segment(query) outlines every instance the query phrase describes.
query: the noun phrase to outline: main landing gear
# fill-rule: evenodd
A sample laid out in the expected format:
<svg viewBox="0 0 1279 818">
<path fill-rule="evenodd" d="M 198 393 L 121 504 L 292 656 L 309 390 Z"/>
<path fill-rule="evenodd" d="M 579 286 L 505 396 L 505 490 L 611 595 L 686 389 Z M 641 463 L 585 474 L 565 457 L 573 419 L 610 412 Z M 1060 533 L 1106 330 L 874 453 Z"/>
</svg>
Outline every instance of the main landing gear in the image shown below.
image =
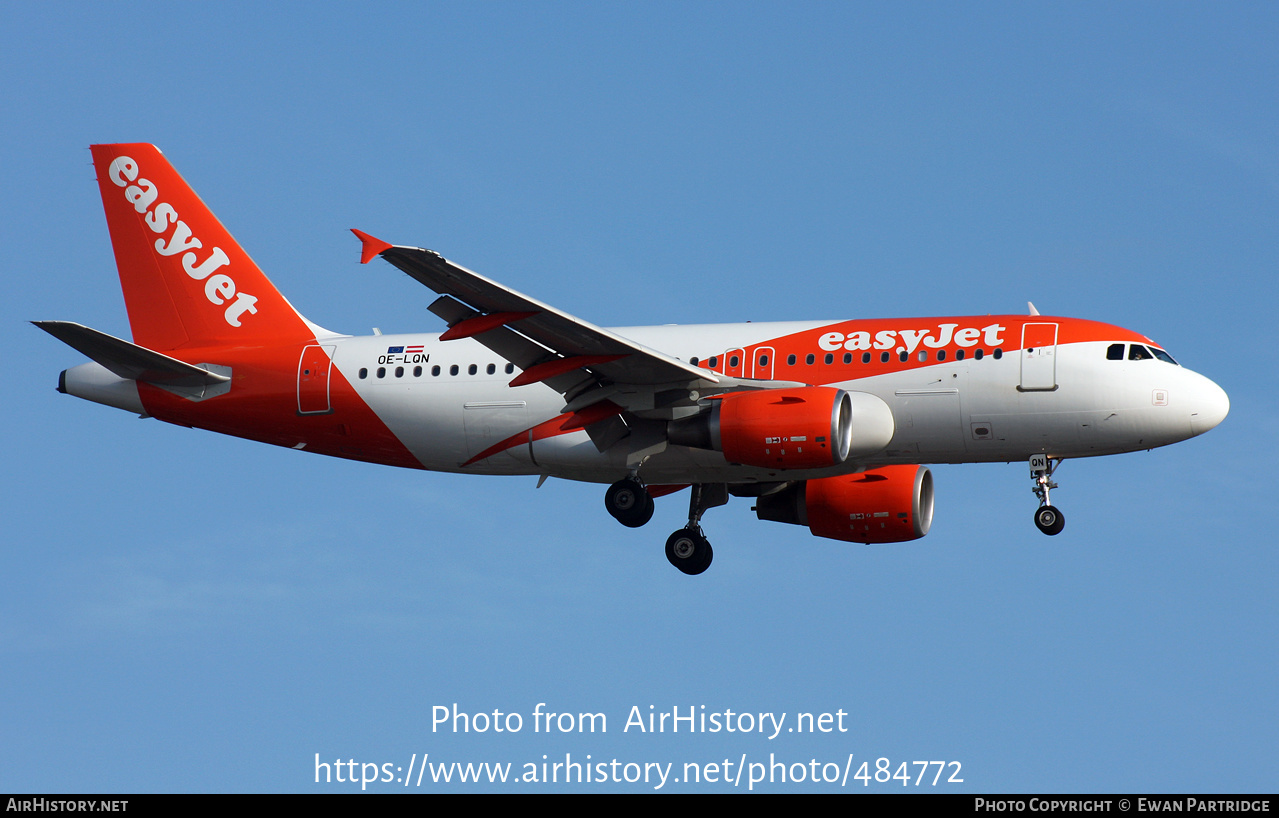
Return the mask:
<svg viewBox="0 0 1279 818">
<path fill-rule="evenodd" d="M 1036 454 L 1029 458 L 1031 478 L 1035 485 L 1032 490 L 1039 499 L 1040 505 L 1034 516 L 1035 525 L 1046 535 L 1056 535 L 1064 529 L 1064 516 L 1060 510 L 1050 504 L 1049 491 L 1059 486 L 1051 480 L 1051 476 L 1062 462 L 1060 458 L 1051 458 L 1043 454 Z"/>
<path fill-rule="evenodd" d="M 665 551 L 668 561 L 683 573 L 690 575 L 700 574 L 708 568 L 713 559 L 713 549 L 699 527 L 695 528 L 685 528 L 675 531 L 666 542 Z"/>
<path fill-rule="evenodd" d="M 628 477 L 613 483 L 606 492 L 605 499 L 606 508 L 612 516 L 625 526 L 635 528 L 645 525 L 652 518 L 655 508 L 654 501 L 645 488 L 638 480 Z"/>
<path fill-rule="evenodd" d="M 689 575 L 696 575 L 706 571 L 713 559 L 713 549 L 701 529 L 700 520 L 705 511 L 713 507 L 724 505 L 728 502 L 727 484 L 717 483 L 713 484 L 693 484 L 690 501 L 689 520 L 685 527 L 673 533 L 667 540 L 665 551 L 668 561 L 680 571 Z"/>
<path fill-rule="evenodd" d="M 671 535 L 666 542 L 665 553 L 670 563 L 685 574 L 694 575 L 704 572 L 713 561 L 713 549 L 700 527 L 700 520 L 705 510 L 728 503 L 727 484 L 696 484 L 692 486 L 688 524 Z M 605 493 L 605 505 L 610 514 L 625 526 L 637 528 L 649 522 L 654 512 L 654 500 L 637 477 L 631 476 L 615 482 Z"/>
</svg>

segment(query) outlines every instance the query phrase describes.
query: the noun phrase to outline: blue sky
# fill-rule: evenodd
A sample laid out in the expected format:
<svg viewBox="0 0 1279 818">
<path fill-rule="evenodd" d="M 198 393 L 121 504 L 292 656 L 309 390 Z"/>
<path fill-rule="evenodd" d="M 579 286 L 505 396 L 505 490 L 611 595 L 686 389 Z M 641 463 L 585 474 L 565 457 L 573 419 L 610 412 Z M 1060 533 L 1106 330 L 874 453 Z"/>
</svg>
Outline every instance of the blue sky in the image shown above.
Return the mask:
<svg viewBox="0 0 1279 818">
<path fill-rule="evenodd" d="M 4 5 L 1 237 L 9 259 L 0 325 L 8 451 L 0 499 L 7 535 L 0 601 L 0 791 L 353 791 L 359 784 L 315 784 L 315 758 L 407 766 L 413 753 L 440 762 L 622 762 L 803 762 L 957 760 L 965 782 L 940 791 L 1272 791 L 1279 729 L 1275 537 L 1266 512 L 1277 496 L 1273 313 L 1279 264 L 1279 13 L 1268 4 L 568 4 L 50 4 Z M 87 145 L 91 142 L 154 141 L 298 308 L 316 323 L 343 332 L 439 331 L 426 290 L 384 263 L 360 267 L 351 228 L 426 247 L 599 325 L 1022 312 L 1030 299 L 1044 312 L 1113 322 L 1147 334 L 1230 393 L 1231 416 L 1211 434 L 1162 450 L 1064 464 L 1053 497 L 1069 520 L 1059 538 L 1037 533 L 1025 464 L 937 467 L 937 519 L 925 540 L 870 548 L 815 539 L 802 528 L 756 521 L 742 499 L 705 516 L 717 559 L 708 574 L 689 579 L 667 565 L 660 546 L 685 517 L 686 495 L 661 500 L 649 527 L 624 530 L 603 511 L 601 486 L 418 473 L 321 458 L 165 425 L 54 393 L 57 372 L 83 359 L 25 322 L 56 317 L 129 337 Z M 622 729 L 632 707 L 846 714 L 847 733 L 644 734 Z M 518 734 L 432 732 L 434 705 L 522 714 Z M 604 712 L 607 734 L 534 734 L 531 713 Z M 840 789 L 808 781 L 759 785 L 770 792 Z M 557 789 L 522 783 L 456 786 L 457 791 Z M 674 792 L 746 789 L 742 784 L 667 784 Z M 573 785 L 570 789 L 648 791 L 642 783 Z"/>
</svg>

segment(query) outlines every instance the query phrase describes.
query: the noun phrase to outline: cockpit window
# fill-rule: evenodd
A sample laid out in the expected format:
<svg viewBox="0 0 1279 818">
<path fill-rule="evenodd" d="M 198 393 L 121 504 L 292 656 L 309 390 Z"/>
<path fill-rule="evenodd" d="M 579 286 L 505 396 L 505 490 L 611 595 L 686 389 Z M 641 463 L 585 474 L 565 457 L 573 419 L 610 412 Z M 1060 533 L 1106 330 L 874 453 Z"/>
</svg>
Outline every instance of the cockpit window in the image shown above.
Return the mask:
<svg viewBox="0 0 1279 818">
<path fill-rule="evenodd" d="M 1155 358 L 1146 347 L 1138 344 L 1131 344 L 1129 351 L 1128 360 L 1132 361 L 1147 360 Z"/>
<path fill-rule="evenodd" d="M 1177 362 L 1164 350 L 1152 346 L 1148 347 L 1138 344 L 1132 344 L 1128 349 L 1127 360 L 1134 361 L 1157 359 L 1164 362 L 1179 366 Z M 1124 360 L 1125 346 L 1122 342 L 1108 345 L 1106 356 L 1107 360 Z"/>
</svg>

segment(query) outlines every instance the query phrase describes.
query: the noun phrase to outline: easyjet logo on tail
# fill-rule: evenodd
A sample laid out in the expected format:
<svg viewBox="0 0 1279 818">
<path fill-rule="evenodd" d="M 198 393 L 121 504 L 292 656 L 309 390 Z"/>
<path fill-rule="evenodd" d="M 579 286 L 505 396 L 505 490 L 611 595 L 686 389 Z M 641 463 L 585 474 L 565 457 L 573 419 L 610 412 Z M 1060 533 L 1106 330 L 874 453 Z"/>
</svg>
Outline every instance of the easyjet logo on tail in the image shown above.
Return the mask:
<svg viewBox="0 0 1279 818">
<path fill-rule="evenodd" d="M 235 282 L 228 274 L 213 272 L 231 263 L 228 256 L 220 247 L 214 246 L 202 261 L 195 251 L 203 248 L 202 241 L 194 236 L 190 227 L 182 220 L 174 207 L 166 202 L 157 202 L 160 194 L 154 183 L 139 176 L 138 163 L 130 157 L 120 156 L 113 160 L 108 169 L 108 176 L 115 185 L 124 189 L 124 196 L 139 214 L 145 214 L 145 222 L 151 231 L 163 237 L 156 240 L 154 249 L 162 256 L 174 256 L 181 253 L 182 269 L 194 280 L 204 282 L 204 293 L 208 301 L 217 306 L 227 305 L 223 317 L 231 327 L 240 327 L 244 313 L 257 314 L 256 297 L 237 290 Z"/>
</svg>

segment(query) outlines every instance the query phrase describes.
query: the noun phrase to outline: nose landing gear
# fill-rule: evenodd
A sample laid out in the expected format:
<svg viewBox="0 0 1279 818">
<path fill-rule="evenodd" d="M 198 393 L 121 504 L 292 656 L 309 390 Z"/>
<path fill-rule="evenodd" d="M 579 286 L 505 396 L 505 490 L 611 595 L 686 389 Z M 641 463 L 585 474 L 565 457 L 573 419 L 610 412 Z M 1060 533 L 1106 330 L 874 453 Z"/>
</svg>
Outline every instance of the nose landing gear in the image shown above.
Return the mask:
<svg viewBox="0 0 1279 818">
<path fill-rule="evenodd" d="M 1056 508 L 1050 505 L 1045 505 L 1036 511 L 1034 519 L 1037 527 L 1046 535 L 1055 535 L 1064 529 L 1064 515 Z"/>
<path fill-rule="evenodd" d="M 1064 516 L 1060 510 L 1051 505 L 1049 491 L 1059 486 L 1050 478 L 1062 461 L 1060 458 L 1051 458 L 1043 454 L 1036 454 L 1029 458 L 1031 478 L 1034 483 L 1033 492 L 1039 499 L 1040 505 L 1034 516 L 1035 525 L 1046 535 L 1056 535 L 1064 529 Z"/>
</svg>

